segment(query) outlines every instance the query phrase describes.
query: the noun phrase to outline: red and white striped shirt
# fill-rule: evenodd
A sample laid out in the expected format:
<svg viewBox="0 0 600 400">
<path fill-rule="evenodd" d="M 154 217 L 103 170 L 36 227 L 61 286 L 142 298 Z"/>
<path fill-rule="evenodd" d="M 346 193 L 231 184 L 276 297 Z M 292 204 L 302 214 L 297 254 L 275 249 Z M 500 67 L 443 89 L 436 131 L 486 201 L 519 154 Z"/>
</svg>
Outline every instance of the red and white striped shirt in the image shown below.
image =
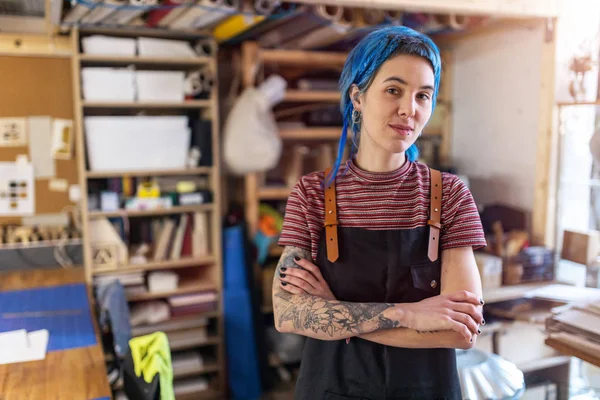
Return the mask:
<svg viewBox="0 0 600 400">
<path fill-rule="evenodd" d="M 418 162 L 405 162 L 403 166 L 393 172 L 375 173 L 362 170 L 353 162 L 349 160 L 347 169 L 343 165 L 336 176 L 336 195 L 339 226 L 379 230 L 412 229 L 426 225 L 428 220 L 430 179 L 428 166 Z M 324 192 L 322 184 L 324 177 L 324 171 L 318 171 L 301 177 L 292 191 L 287 202 L 283 228 L 278 244 L 282 246 L 295 246 L 311 251 L 313 259 L 316 259 L 319 240 L 323 229 L 324 217 Z M 477 208 L 469 190 L 457 176 L 447 173 L 442 173 L 442 183 L 441 250 L 471 245 L 475 249 L 486 246 L 486 242 Z"/>
</svg>

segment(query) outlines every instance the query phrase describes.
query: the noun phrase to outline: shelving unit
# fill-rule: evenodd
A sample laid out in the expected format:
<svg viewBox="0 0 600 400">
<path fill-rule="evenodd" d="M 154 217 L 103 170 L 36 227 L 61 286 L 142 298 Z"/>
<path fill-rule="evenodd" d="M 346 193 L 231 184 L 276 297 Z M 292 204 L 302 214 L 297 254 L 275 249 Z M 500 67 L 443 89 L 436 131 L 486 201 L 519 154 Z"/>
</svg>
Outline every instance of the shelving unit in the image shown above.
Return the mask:
<svg viewBox="0 0 600 400">
<path fill-rule="evenodd" d="M 209 378 L 210 390 L 190 393 L 180 392 L 176 394 L 176 399 L 195 398 L 222 398 L 226 392 L 222 292 L 221 215 L 221 183 L 218 107 L 218 87 L 214 85 L 207 100 L 188 100 L 181 102 L 108 102 L 86 101 L 82 97 L 80 72 L 82 67 L 124 67 L 132 65 L 139 69 L 162 70 L 192 70 L 198 68 L 209 68 L 216 80 L 216 56 L 187 58 L 133 57 L 103 56 L 80 53 L 80 38 L 86 35 L 99 33 L 95 31 L 74 28 L 71 33 L 73 81 L 75 106 L 76 156 L 80 172 L 81 208 L 84 261 L 87 282 L 92 283 L 95 278 L 117 273 L 144 273 L 152 271 L 176 271 L 187 278 L 176 290 L 165 292 L 149 292 L 128 295 L 130 307 L 144 302 L 165 299 L 170 297 L 213 290 L 217 296 L 215 311 L 199 312 L 187 318 L 208 318 L 207 337 L 198 336 L 193 338 L 179 337 L 169 342 L 172 351 L 191 350 L 208 351 L 210 355 L 202 368 L 190 368 L 173 372 L 176 380 L 186 378 L 205 376 Z M 136 114 L 147 109 L 154 114 L 164 112 L 169 115 L 180 114 L 211 121 L 212 165 L 183 169 L 172 169 L 96 171 L 87 170 L 86 141 L 83 122 L 86 115 Z M 142 263 L 126 263 L 119 265 L 94 265 L 90 237 L 90 221 L 97 218 L 145 218 L 183 215 L 187 213 L 206 213 L 210 253 L 204 256 L 193 256 Z M 88 211 L 88 195 L 89 180 L 97 180 L 118 178 L 169 177 L 192 178 L 206 176 L 213 201 L 207 204 L 176 206 L 159 209 L 123 209 L 112 211 Z M 143 31 L 116 30 L 102 34 L 127 37 L 146 36 Z M 168 35 L 173 39 L 192 40 L 200 38 L 198 34 Z M 168 322 L 176 322 L 186 318 L 174 317 Z M 151 330 L 151 326 L 144 327 Z"/>
</svg>

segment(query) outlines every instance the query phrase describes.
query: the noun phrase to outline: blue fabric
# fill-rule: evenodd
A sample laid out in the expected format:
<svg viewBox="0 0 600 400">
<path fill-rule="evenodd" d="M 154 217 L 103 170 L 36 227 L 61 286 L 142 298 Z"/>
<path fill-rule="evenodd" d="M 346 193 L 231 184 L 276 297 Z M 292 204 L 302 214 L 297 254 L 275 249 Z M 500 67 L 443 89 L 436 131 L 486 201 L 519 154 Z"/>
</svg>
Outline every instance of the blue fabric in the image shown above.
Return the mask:
<svg viewBox="0 0 600 400">
<path fill-rule="evenodd" d="M 0 292 L 0 332 L 4 332 L 21 329 L 29 331 L 47 329 L 49 333 L 47 352 L 95 345 L 97 343 L 92 321 L 86 286 L 82 284 L 73 284 L 42 288 L 23 290 Z"/>
<path fill-rule="evenodd" d="M 225 331 L 229 385 L 233 399 L 253 400 L 261 398 L 261 388 L 260 371 L 252 313 L 250 294 L 247 289 L 224 290 L 224 305 Z"/>
<path fill-rule="evenodd" d="M 131 338 L 131 329 L 128 304 L 124 288 L 117 279 L 109 283 L 97 286 L 97 297 L 100 307 L 100 325 L 104 326 L 110 321 L 111 330 L 112 330 L 116 354 L 120 356 L 124 356 L 129 348 L 129 341 Z"/>
<path fill-rule="evenodd" d="M 223 243 L 224 251 L 223 255 L 224 261 L 224 288 L 231 289 L 244 288 L 248 288 L 248 278 L 246 268 L 244 245 L 244 231 L 241 225 L 235 226 L 224 228 L 224 238 Z"/>
</svg>

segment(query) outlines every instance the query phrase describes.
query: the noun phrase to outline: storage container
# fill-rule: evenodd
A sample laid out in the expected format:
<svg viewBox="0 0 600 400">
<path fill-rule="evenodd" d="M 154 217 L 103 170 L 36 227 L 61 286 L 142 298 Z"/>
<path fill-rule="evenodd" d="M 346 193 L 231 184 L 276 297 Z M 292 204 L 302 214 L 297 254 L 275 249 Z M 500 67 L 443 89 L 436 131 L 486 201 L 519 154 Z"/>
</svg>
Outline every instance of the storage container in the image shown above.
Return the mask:
<svg viewBox="0 0 600 400">
<path fill-rule="evenodd" d="M 197 57 L 196 53 L 188 42 L 177 40 L 140 37 L 138 40 L 138 52 L 141 57 L 166 57 L 189 58 Z"/>
<path fill-rule="evenodd" d="M 191 135 L 187 116 L 88 116 L 84 120 L 89 165 L 90 171 L 117 171 L 179 169 L 185 168 Z"/>
<path fill-rule="evenodd" d="M 182 71 L 137 71 L 135 74 L 137 93 L 137 100 L 155 102 L 161 101 L 174 102 L 180 102 L 184 101 L 184 87 L 185 73 Z"/>
<path fill-rule="evenodd" d="M 121 68 L 105 68 L 87 67 L 82 69 L 82 94 L 84 99 L 90 101 L 134 102 L 135 97 L 135 86 L 134 71 L 129 69 Z"/>
<path fill-rule="evenodd" d="M 81 40 L 83 52 L 87 54 L 106 55 L 132 57 L 136 55 L 136 51 L 137 43 L 135 38 L 127 38 L 115 37 L 100 35 L 94 35 L 86 37 Z"/>
</svg>

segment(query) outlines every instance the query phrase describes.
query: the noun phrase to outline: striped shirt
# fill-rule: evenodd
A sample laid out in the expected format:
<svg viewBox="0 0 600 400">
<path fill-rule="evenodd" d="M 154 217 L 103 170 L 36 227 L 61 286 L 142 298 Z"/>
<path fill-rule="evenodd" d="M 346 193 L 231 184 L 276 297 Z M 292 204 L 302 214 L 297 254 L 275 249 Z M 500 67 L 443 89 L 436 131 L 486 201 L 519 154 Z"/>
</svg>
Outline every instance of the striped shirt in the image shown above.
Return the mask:
<svg viewBox="0 0 600 400">
<path fill-rule="evenodd" d="M 375 173 L 362 170 L 354 162 L 348 161 L 348 168 L 341 167 L 336 178 L 336 195 L 339 226 L 379 230 L 412 229 L 426 225 L 428 220 L 430 179 L 428 166 L 418 162 L 406 162 L 398 170 L 382 173 Z M 318 171 L 301 177 L 293 189 L 287 202 L 283 228 L 278 244 L 282 246 L 295 246 L 311 251 L 312 257 L 316 259 L 319 240 L 323 230 L 324 216 L 324 191 L 322 186 L 324 171 Z M 442 173 L 441 249 L 446 249 L 467 246 L 477 249 L 486 245 L 480 218 L 473 198 L 469 190 L 457 176 L 447 173 Z"/>
</svg>

